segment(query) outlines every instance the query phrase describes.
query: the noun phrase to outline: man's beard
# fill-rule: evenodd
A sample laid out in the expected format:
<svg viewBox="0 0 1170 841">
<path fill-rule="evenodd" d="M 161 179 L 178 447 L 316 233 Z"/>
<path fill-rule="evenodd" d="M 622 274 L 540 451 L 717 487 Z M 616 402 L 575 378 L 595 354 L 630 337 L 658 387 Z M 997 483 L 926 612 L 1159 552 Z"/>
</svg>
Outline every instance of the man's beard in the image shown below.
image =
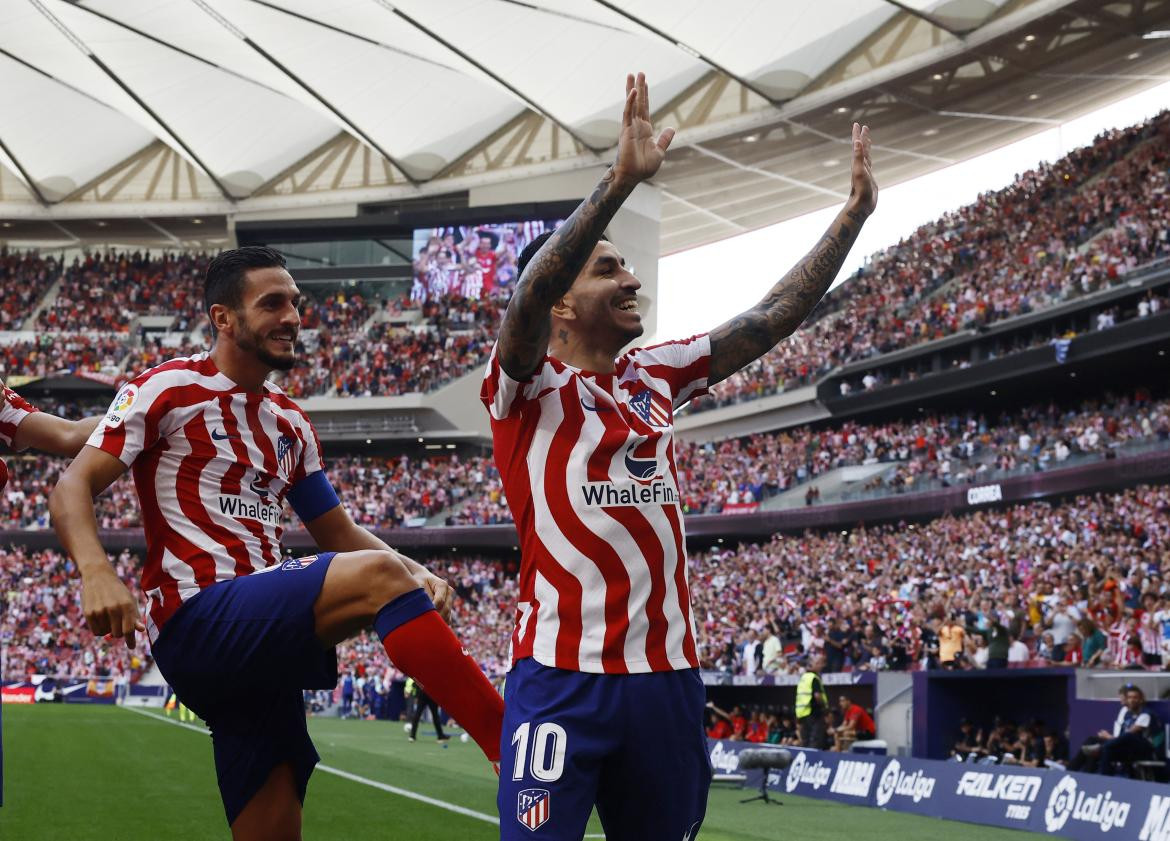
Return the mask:
<svg viewBox="0 0 1170 841">
<path fill-rule="evenodd" d="M 264 341 L 260 335 L 245 326 L 244 330 L 234 339 L 238 349 L 254 354 L 261 362 L 275 370 L 286 371 L 292 370 L 296 363 L 295 355 L 284 357 L 274 355 L 265 348 Z"/>
</svg>

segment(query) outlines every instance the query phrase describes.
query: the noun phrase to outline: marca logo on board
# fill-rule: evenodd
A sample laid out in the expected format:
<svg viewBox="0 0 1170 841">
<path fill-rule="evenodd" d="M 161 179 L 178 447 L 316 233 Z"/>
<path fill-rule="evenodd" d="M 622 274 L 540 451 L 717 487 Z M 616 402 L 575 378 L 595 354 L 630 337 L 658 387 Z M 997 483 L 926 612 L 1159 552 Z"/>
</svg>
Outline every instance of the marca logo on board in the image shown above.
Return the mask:
<svg viewBox="0 0 1170 841">
<path fill-rule="evenodd" d="M 834 793 L 862 798 L 868 797 L 876 766 L 873 762 L 850 760 L 842 760 L 837 763 L 830 788 Z"/>
<path fill-rule="evenodd" d="M 875 795 L 876 803 L 879 807 L 885 807 L 895 795 L 908 798 L 915 803 L 930 799 L 937 781 L 920 770 L 909 773 L 903 772 L 898 759 L 891 759 L 885 768 L 879 780 Z"/>
<path fill-rule="evenodd" d="M 809 763 L 805 752 L 801 751 L 795 753 L 785 779 L 785 787 L 788 792 L 793 792 L 799 785 L 804 784 L 809 786 L 815 791 L 828 784 L 832 775 L 832 769 L 819 760 Z"/>
<path fill-rule="evenodd" d="M 1150 801 L 1145 819 L 1138 836 L 1139 841 L 1170 841 L 1170 795 L 1152 795 Z"/>
<path fill-rule="evenodd" d="M 976 505 L 1002 501 L 1003 497 L 1001 484 L 992 484 L 970 488 L 967 492 L 967 504 L 972 506 Z"/>
</svg>

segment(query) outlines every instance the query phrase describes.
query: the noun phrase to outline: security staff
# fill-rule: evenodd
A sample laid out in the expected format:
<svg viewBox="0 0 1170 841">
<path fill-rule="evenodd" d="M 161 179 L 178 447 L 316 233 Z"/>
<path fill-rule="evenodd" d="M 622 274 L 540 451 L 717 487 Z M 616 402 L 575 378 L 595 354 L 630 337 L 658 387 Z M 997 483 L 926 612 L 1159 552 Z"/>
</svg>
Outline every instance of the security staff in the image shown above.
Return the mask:
<svg viewBox="0 0 1170 841">
<path fill-rule="evenodd" d="M 801 745 L 810 748 L 823 749 L 826 744 L 825 714 L 828 708 L 828 698 L 819 673 L 825 668 L 825 657 L 818 656 L 811 661 L 798 682 L 796 693 L 795 711 L 797 719 Z"/>
</svg>

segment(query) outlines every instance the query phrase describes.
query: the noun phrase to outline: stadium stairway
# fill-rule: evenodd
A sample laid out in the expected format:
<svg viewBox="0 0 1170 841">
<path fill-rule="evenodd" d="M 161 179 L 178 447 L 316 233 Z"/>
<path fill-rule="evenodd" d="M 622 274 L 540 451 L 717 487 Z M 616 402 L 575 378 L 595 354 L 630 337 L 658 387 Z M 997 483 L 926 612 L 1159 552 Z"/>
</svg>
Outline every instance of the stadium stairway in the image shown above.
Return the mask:
<svg viewBox="0 0 1170 841">
<path fill-rule="evenodd" d="M 36 321 L 40 314 L 55 301 L 60 291 L 64 277 L 64 269 L 63 269 L 27 317 L 22 323 L 21 329 L 26 330 L 31 330 L 35 329 Z"/>
<path fill-rule="evenodd" d="M 805 495 L 811 486 L 816 486 L 821 493 L 818 502 L 823 503 L 832 500 L 845 492 L 859 489 L 864 483 L 881 474 L 893 472 L 897 467 L 896 462 L 884 462 L 880 464 L 848 466 L 837 468 L 798 484 L 782 492 L 763 501 L 760 505 L 760 511 L 776 511 L 797 508 L 805 506 Z"/>
</svg>

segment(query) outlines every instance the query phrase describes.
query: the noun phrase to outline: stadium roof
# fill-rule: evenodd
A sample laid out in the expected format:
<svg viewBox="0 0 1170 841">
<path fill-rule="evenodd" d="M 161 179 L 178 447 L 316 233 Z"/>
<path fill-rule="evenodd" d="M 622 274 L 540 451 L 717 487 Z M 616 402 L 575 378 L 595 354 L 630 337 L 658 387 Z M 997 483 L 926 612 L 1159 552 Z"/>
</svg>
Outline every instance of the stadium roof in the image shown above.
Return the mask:
<svg viewBox="0 0 1170 841">
<path fill-rule="evenodd" d="M 979 154 L 1170 78 L 1170 40 L 1142 36 L 1170 27 L 1170 0 L 816 0 L 394 0 L 0 0 L 0 217 L 8 220 L 0 236 L 102 237 L 106 224 L 185 242 L 207 234 L 204 216 L 219 226 L 236 211 L 270 212 L 442 194 L 521 177 L 596 165 L 610 158 L 627 70 L 647 72 L 658 123 L 676 125 L 681 133 L 658 179 L 664 197 L 661 251 L 671 252 L 800 215 L 842 199 L 849 122 L 857 118 L 874 126 L 881 180 L 888 185 Z"/>
</svg>

